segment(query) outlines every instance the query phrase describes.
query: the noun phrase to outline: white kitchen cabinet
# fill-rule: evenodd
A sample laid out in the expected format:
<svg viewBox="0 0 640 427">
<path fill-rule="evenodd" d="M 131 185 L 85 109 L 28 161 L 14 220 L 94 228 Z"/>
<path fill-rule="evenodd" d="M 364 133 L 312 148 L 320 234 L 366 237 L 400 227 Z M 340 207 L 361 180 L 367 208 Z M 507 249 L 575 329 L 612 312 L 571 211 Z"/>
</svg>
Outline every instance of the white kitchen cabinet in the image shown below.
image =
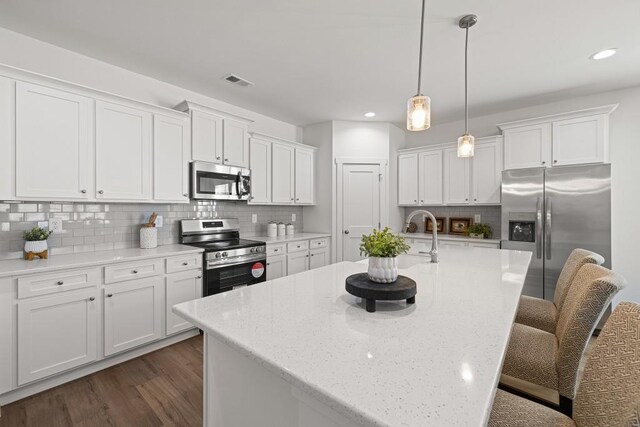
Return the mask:
<svg viewBox="0 0 640 427">
<path fill-rule="evenodd" d="M 330 262 L 330 251 L 328 247 L 324 248 L 310 250 L 309 267 L 309 269 L 313 269 L 322 267 L 328 265 Z"/>
<path fill-rule="evenodd" d="M 72 291 L 60 295 L 24 300 L 17 303 L 18 316 L 17 321 L 18 343 L 18 386 L 97 360 L 97 310 L 99 301 L 97 288 Z"/>
<path fill-rule="evenodd" d="M 444 162 L 444 200 L 445 204 L 468 204 L 470 195 L 470 169 L 469 158 L 459 158 L 457 155 L 457 148 L 448 148 L 443 150 Z"/>
<path fill-rule="evenodd" d="M 419 204 L 424 206 L 435 205 L 439 205 L 443 204 L 443 151 L 439 149 L 419 153 L 418 160 L 419 182 Z"/>
<path fill-rule="evenodd" d="M 192 270 L 183 272 L 171 274 L 166 277 L 165 296 L 166 294 L 165 305 L 165 319 L 166 335 L 171 335 L 194 327 L 191 323 L 173 313 L 172 307 L 177 304 L 201 298 L 203 287 L 201 270 Z"/>
<path fill-rule="evenodd" d="M 295 204 L 314 204 L 314 176 L 315 172 L 314 157 L 314 152 L 310 150 L 295 148 L 295 174 L 294 178 L 295 184 Z"/>
<path fill-rule="evenodd" d="M 501 200 L 501 185 L 502 159 L 501 140 L 496 140 L 498 141 L 479 144 L 476 145 L 475 152 L 472 162 L 472 199 L 473 204 L 499 204 Z"/>
<path fill-rule="evenodd" d="M 264 204 L 271 203 L 272 193 L 272 179 L 271 142 L 251 137 L 249 145 L 249 167 L 251 171 L 251 197 L 248 204 L 255 204 L 253 203 Z"/>
<path fill-rule="evenodd" d="M 144 201 L 151 199 L 152 172 L 151 168 L 152 150 L 152 116 L 150 112 L 118 104 L 96 101 L 96 198 L 111 200 Z"/>
<path fill-rule="evenodd" d="M 507 129 L 503 131 L 504 143 L 504 166 L 506 170 L 511 169 L 529 168 L 551 166 L 551 148 L 552 134 L 551 123 L 540 123 L 537 124 Z"/>
<path fill-rule="evenodd" d="M 16 82 L 16 115 L 15 154 L 16 166 L 15 173 L 17 198 L 25 198 L 83 200 L 89 198 L 89 186 L 92 161 L 90 155 L 90 99 L 69 92 L 23 82 Z"/>
<path fill-rule="evenodd" d="M 154 118 L 153 147 L 153 199 L 157 201 L 176 202 L 189 202 L 189 123 L 187 119 L 180 119 L 156 114 Z"/>
<path fill-rule="evenodd" d="M 234 166 L 248 168 L 249 166 L 249 145 L 248 126 L 247 124 L 224 118 L 223 123 L 223 148 L 224 164 Z"/>
<path fill-rule="evenodd" d="M 195 161 L 204 161 L 221 164 L 222 163 L 223 143 L 223 117 L 210 114 L 197 110 L 191 110 L 192 158 Z"/>
<path fill-rule="evenodd" d="M 15 100 L 14 96 L 15 92 L 13 81 L 4 77 L 0 77 L 0 200 L 13 200 L 15 197 L 15 148 L 13 127 L 12 124 L 15 123 L 15 109 L 14 111 Z M 0 394 L 2 392 L 0 385 Z"/>
<path fill-rule="evenodd" d="M 295 155 L 294 154 L 295 150 L 292 146 L 276 143 L 272 143 L 272 199 L 273 203 L 286 204 L 293 204 L 294 200 L 294 181 L 295 177 L 294 170 Z"/>
<path fill-rule="evenodd" d="M 310 252 L 306 251 L 292 253 L 287 255 L 287 275 L 295 274 L 309 270 L 309 253 Z"/>
<path fill-rule="evenodd" d="M 576 164 L 599 163 L 607 161 L 606 156 L 608 152 L 608 117 L 602 114 L 601 115 L 582 117 L 557 121 L 553 121 L 553 166 L 572 165 Z"/>
<path fill-rule="evenodd" d="M 0 329 L 0 362 L 0 391 L 0 395 L 9 391 L 14 387 L 13 380 L 14 367 L 12 361 L 15 352 L 14 337 L 16 332 L 15 328 L 13 296 L 13 289 L 10 278 L 0 278 L 0 325 L 3 325 Z"/>
<path fill-rule="evenodd" d="M 281 255 L 275 255 L 267 257 L 267 280 L 271 280 L 286 276 L 287 274 L 287 258 L 285 254 Z"/>
<path fill-rule="evenodd" d="M 410 154 L 402 154 L 398 156 L 398 171 L 399 175 L 398 202 L 401 205 L 413 206 L 418 205 L 418 153 L 412 153 Z"/>
<path fill-rule="evenodd" d="M 105 356 L 115 354 L 161 338 L 162 282 L 162 277 L 153 277 L 151 278 L 135 280 L 119 284 L 106 286 L 104 290 L 104 348 Z"/>
</svg>

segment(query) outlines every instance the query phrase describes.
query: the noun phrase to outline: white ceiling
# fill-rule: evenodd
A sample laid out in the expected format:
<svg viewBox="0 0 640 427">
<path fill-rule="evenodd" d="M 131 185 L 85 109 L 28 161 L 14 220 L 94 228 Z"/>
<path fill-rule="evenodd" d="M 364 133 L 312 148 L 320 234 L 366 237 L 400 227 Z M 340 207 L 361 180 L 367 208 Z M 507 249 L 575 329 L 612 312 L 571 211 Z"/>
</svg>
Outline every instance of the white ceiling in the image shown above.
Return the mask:
<svg viewBox="0 0 640 427">
<path fill-rule="evenodd" d="M 0 0 L 0 25 L 38 39 L 298 125 L 331 120 L 364 120 L 363 113 L 375 110 L 377 120 L 403 123 L 406 99 L 416 92 L 420 0 L 68 0 Z M 463 110 L 463 61 L 464 31 L 457 27 L 457 18 L 467 13 L 476 13 L 480 20 L 470 33 L 470 115 L 477 116 L 501 110 L 640 84 L 640 2 L 636 0 L 548 0 L 526 1 L 500 0 L 429 0 L 427 6 L 423 92 L 432 97 L 432 124 L 461 118 Z M 255 83 L 255 87 L 240 89 L 220 79 L 233 72 Z M 620 48 L 613 58 L 597 62 L 588 59 L 591 54 L 608 46 Z"/>
</svg>

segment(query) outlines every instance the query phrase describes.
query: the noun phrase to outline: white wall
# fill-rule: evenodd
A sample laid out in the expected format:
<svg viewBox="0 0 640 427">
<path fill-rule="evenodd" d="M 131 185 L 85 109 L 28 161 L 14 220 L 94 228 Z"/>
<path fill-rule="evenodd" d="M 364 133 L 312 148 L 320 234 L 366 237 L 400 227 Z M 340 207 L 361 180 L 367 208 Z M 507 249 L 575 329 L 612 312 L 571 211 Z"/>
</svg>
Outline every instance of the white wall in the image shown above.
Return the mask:
<svg viewBox="0 0 640 427">
<path fill-rule="evenodd" d="M 398 150 L 405 147 L 405 131 L 393 125 L 389 125 L 389 177 L 387 181 L 388 185 L 389 203 L 389 227 L 395 232 L 401 232 L 404 224 L 404 208 L 399 207 L 398 202 L 398 167 L 397 156 Z"/>
<path fill-rule="evenodd" d="M 541 105 L 473 118 L 470 121 L 470 132 L 478 137 L 498 134 L 497 123 L 547 115 L 598 106 L 618 103 L 620 107 L 611 115 L 610 132 L 612 175 L 612 268 L 628 280 L 627 287 L 615 300 L 631 300 L 640 303 L 640 267 L 636 264 L 640 250 L 637 246 L 638 215 L 640 214 L 640 192 L 638 188 L 640 181 L 640 87 L 636 87 L 588 96 L 568 99 L 560 102 Z M 431 144 L 454 141 L 464 129 L 464 121 L 439 124 L 424 132 L 407 134 L 407 147 L 415 147 Z"/>
<path fill-rule="evenodd" d="M 49 44 L 0 27 L 0 63 L 38 73 L 138 100 L 166 107 L 172 108 L 186 99 L 205 105 L 254 120 L 251 130 L 291 140 L 302 140 L 302 129 L 296 126 L 173 85 Z"/>
<path fill-rule="evenodd" d="M 316 154 L 316 205 L 303 208 L 304 213 L 303 217 L 304 219 L 303 230 L 307 232 L 320 232 L 331 233 L 334 228 L 333 217 L 334 196 L 332 190 L 335 186 L 335 177 L 333 173 L 333 143 L 332 122 L 326 122 L 304 127 L 304 143 L 318 147 Z"/>
</svg>

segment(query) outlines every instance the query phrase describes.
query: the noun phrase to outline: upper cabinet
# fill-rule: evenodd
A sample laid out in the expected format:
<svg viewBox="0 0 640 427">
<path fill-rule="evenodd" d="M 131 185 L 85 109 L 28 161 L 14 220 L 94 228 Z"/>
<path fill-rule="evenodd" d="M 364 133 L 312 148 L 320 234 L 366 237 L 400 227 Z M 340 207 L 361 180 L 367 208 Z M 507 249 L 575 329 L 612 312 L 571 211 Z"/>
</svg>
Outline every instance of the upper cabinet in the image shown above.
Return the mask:
<svg viewBox="0 0 640 427">
<path fill-rule="evenodd" d="M 47 200 L 51 199 L 86 200 L 89 195 L 91 157 L 90 156 L 90 123 L 91 106 L 89 98 L 65 91 L 23 82 L 17 82 L 15 103 L 16 126 L 15 142 L 16 156 L 16 198 Z"/>
<path fill-rule="evenodd" d="M 295 204 L 314 204 L 314 151 L 300 148 L 295 148 Z"/>
<path fill-rule="evenodd" d="M 192 160 L 196 160 L 247 168 L 249 167 L 249 125 L 252 120 L 214 109 L 187 100 L 175 107 L 178 110 L 187 112 L 191 115 L 192 153 Z"/>
<path fill-rule="evenodd" d="M 180 119 L 156 114 L 154 118 L 154 132 L 153 167 L 154 171 L 153 192 L 153 198 L 157 201 L 189 202 L 189 170 L 190 144 L 189 121 L 185 118 Z"/>
<path fill-rule="evenodd" d="M 272 143 L 272 202 L 280 204 L 293 204 L 294 200 L 295 158 L 295 149 L 294 147 L 278 143 Z"/>
<path fill-rule="evenodd" d="M 448 148 L 443 151 L 444 165 L 444 204 L 468 204 L 470 195 L 470 158 L 459 158 L 457 155 L 457 147 Z"/>
<path fill-rule="evenodd" d="M 616 109 L 618 105 L 609 105 L 600 107 L 555 115 L 500 124 L 497 126 L 503 131 L 504 139 L 504 169 L 512 169 L 539 167 L 548 167 L 592 163 L 604 163 L 609 161 L 609 115 Z"/>
<path fill-rule="evenodd" d="M 498 137 L 495 141 L 476 144 L 474 156 L 472 160 L 472 177 L 471 181 L 472 185 L 472 200 L 473 204 L 499 204 L 501 200 L 502 150 L 502 142 Z"/>
<path fill-rule="evenodd" d="M 15 122 L 14 103 L 15 101 L 14 96 L 15 90 L 13 81 L 4 77 L 0 77 L 0 200 L 12 200 L 15 196 L 15 189 L 14 152 L 15 148 L 12 124 Z"/>
<path fill-rule="evenodd" d="M 271 158 L 272 154 L 271 149 L 271 142 L 255 138 L 250 138 L 250 167 L 252 179 L 251 184 L 251 196 L 249 203 L 263 204 L 267 203 L 271 203 L 271 185 L 272 165 Z"/>
<path fill-rule="evenodd" d="M 117 104 L 97 101 L 96 106 L 96 198 L 111 200 L 151 200 L 151 183 L 152 179 L 151 168 L 152 142 L 152 114 L 146 111 Z"/>
<path fill-rule="evenodd" d="M 420 205 L 439 205 L 443 203 L 443 154 L 442 150 L 432 150 L 419 153 L 418 159 L 419 173 L 419 197 Z"/>
<path fill-rule="evenodd" d="M 400 205 L 418 205 L 418 153 L 411 153 L 409 154 L 400 154 L 398 157 L 398 170 L 399 176 L 398 201 Z"/>
</svg>

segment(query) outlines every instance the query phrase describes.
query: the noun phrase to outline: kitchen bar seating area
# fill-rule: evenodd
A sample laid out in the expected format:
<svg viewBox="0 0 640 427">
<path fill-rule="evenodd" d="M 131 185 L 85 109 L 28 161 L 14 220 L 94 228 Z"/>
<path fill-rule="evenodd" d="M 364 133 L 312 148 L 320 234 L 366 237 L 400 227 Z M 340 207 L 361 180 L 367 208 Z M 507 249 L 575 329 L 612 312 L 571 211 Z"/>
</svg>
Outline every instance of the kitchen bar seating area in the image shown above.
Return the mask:
<svg viewBox="0 0 640 427">
<path fill-rule="evenodd" d="M 0 5 L 0 427 L 187 426 L 225 427 L 640 426 L 640 272 L 637 256 L 640 108 L 640 3 L 622 0 L 541 0 L 537 2 L 413 0 L 401 1 L 238 0 L 233 2 L 7 0 Z"/>
</svg>

